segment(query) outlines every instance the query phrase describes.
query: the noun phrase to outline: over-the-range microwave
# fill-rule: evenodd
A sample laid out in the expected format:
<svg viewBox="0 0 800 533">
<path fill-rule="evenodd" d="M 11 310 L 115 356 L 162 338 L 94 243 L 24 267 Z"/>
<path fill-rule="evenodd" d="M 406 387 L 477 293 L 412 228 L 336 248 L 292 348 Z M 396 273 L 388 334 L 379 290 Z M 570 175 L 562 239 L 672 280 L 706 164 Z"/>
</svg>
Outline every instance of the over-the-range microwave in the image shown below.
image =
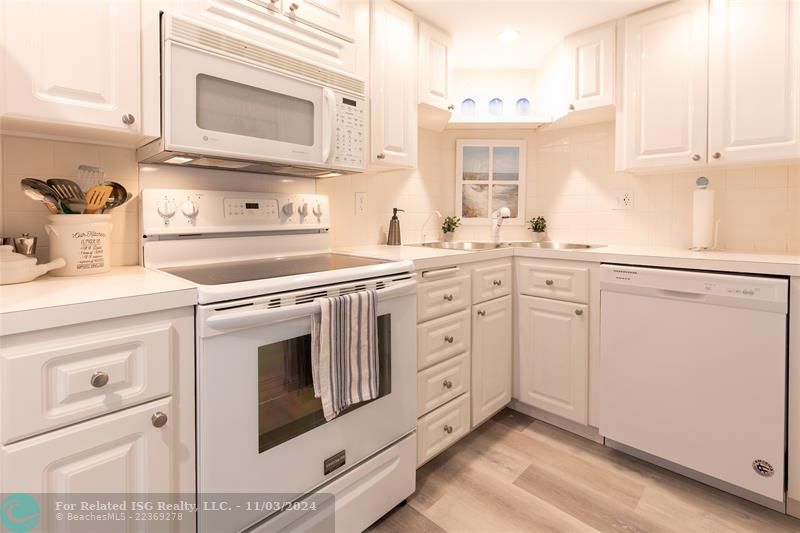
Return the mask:
<svg viewBox="0 0 800 533">
<path fill-rule="evenodd" d="M 365 83 L 361 79 L 296 58 L 227 32 L 173 14 L 163 14 L 162 19 L 162 98 L 161 137 L 137 150 L 139 163 L 162 163 L 282 175 L 320 178 L 364 171 L 367 145 Z"/>
</svg>

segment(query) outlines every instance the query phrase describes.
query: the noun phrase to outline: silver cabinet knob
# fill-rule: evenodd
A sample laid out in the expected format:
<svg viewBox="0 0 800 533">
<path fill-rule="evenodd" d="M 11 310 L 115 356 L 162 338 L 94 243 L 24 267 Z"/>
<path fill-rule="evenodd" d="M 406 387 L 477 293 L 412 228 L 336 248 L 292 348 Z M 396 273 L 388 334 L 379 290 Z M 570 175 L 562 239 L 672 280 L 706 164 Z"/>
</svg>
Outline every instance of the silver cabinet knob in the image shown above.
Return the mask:
<svg viewBox="0 0 800 533">
<path fill-rule="evenodd" d="M 452 381 L 448 380 L 444 380 L 443 383 L 443 387 L 447 389 L 451 389 L 453 386 L 453 385 Z"/>
<path fill-rule="evenodd" d="M 444 432 L 448 434 L 451 434 L 453 431 L 453 427 L 450 425 L 445 425 L 443 428 Z"/>
<path fill-rule="evenodd" d="M 569 107 L 569 111 L 574 111 L 575 109 L 575 108 L 574 104 L 570 104 Z"/>
<path fill-rule="evenodd" d="M 577 309 L 573 312 L 575 312 L 575 315 L 580 316 L 584 315 L 583 314 L 583 310 L 581 309 Z"/>
<path fill-rule="evenodd" d="M 546 285 L 549 286 L 553 286 L 554 284 L 554 280 L 550 279 L 547 279 L 545 282 Z"/>
<path fill-rule="evenodd" d="M 135 118 L 132 114 L 128 113 L 127 113 L 122 116 L 122 122 L 126 125 L 130 125 L 134 124 L 135 120 Z"/>
<path fill-rule="evenodd" d="M 484 310 L 478 310 L 477 313 L 480 316 L 486 316 L 486 311 Z"/>
<path fill-rule="evenodd" d="M 496 286 L 502 286 L 502 280 L 493 280 L 493 285 Z"/>
<path fill-rule="evenodd" d="M 453 294 L 447 294 L 443 296 L 444 300 L 448 301 L 452 301 L 454 297 Z"/>
<path fill-rule="evenodd" d="M 445 342 L 452 344 L 454 341 L 454 337 L 449 335 L 448 335 L 444 337 Z"/>
<path fill-rule="evenodd" d="M 299 9 L 300 5 L 298 3 L 294 2 L 292 2 L 289 7 L 290 11 L 295 12 Z"/>
<path fill-rule="evenodd" d="M 273 5 L 277 5 L 280 1 L 281 0 L 270 0 L 270 1 Z"/>
<path fill-rule="evenodd" d="M 97 371 L 93 373 L 90 379 L 90 384 L 95 388 L 101 388 L 108 384 L 109 376 L 106 372 L 102 371 Z"/>
<path fill-rule="evenodd" d="M 716 152 L 712 154 L 712 158 L 715 159 L 719 159 L 721 158 L 721 154 L 720 152 Z"/>
<path fill-rule="evenodd" d="M 455 109 L 455 105 L 451 104 L 446 108 L 450 111 L 453 111 Z"/>
<path fill-rule="evenodd" d="M 163 427 L 167 423 L 168 419 L 167 415 L 165 413 L 158 411 L 152 415 L 151 420 L 154 427 L 159 428 Z"/>
<path fill-rule="evenodd" d="M 692 160 L 695 161 L 699 161 L 701 158 L 702 157 L 698 154 L 694 154 L 692 157 Z"/>
<path fill-rule="evenodd" d="M 378 153 L 376 156 L 376 158 L 381 160 L 385 159 L 386 156 L 385 153 Z"/>
</svg>

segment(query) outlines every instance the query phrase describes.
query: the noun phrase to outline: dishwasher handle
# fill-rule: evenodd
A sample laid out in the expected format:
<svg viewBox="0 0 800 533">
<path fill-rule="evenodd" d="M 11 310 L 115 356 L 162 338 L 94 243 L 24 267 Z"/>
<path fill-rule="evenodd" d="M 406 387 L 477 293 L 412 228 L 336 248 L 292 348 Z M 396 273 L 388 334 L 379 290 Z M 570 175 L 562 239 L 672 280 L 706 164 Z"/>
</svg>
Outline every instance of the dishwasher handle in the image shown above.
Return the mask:
<svg viewBox="0 0 800 533">
<path fill-rule="evenodd" d="M 706 294 L 684 291 L 675 290 L 667 289 L 657 289 L 658 294 L 672 298 L 676 298 L 697 301 L 702 301 L 706 299 Z"/>
</svg>

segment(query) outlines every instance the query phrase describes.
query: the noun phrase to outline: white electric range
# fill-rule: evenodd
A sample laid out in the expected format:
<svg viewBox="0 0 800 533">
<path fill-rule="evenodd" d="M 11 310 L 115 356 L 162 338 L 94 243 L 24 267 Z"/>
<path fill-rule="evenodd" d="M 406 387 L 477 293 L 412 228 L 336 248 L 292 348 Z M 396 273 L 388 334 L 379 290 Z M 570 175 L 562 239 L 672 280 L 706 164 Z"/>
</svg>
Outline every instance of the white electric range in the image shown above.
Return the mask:
<svg viewBox="0 0 800 533">
<path fill-rule="evenodd" d="M 330 253 L 328 198 L 320 195 L 149 189 L 141 192 L 142 257 L 144 265 L 193 282 L 198 290 L 196 329 L 198 500 L 206 494 L 244 493 L 270 500 L 302 502 L 320 492 L 331 493 L 337 531 L 360 531 L 413 492 L 415 483 L 416 284 L 411 261 L 390 262 Z M 314 398 L 311 377 L 311 316 L 320 309 L 314 298 L 365 289 L 377 289 L 381 396 L 325 423 L 320 401 Z M 320 520 L 320 514 L 295 505 L 284 511 L 270 507 L 257 514 L 199 513 L 199 531 L 278 531 L 290 525 L 293 530 Z"/>
</svg>

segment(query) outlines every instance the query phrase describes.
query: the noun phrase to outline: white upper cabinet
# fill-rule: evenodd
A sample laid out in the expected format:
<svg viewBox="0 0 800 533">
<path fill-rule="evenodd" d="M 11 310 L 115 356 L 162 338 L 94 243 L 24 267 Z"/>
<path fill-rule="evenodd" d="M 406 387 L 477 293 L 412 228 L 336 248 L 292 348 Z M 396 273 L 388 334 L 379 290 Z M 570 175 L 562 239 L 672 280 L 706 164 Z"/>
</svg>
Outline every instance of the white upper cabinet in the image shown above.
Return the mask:
<svg viewBox="0 0 800 533">
<path fill-rule="evenodd" d="M 390 0 L 373 0 L 371 7 L 372 16 L 371 35 L 371 81 L 370 85 L 371 115 L 371 162 L 398 167 L 417 167 L 417 78 L 416 23 L 412 12 Z"/>
<path fill-rule="evenodd" d="M 451 113 L 455 108 L 452 98 L 452 69 L 451 54 L 452 44 L 450 35 L 424 21 L 420 21 L 418 28 L 418 63 L 420 118 L 420 126 L 425 128 L 427 124 L 433 129 L 441 129 L 448 122 Z"/>
<path fill-rule="evenodd" d="M 787 159 L 800 157 L 800 4 L 788 0 L 764 2 L 755 2 L 747 0 L 713 0 L 711 4 L 710 34 L 708 151 L 711 163 L 720 164 L 752 160 Z"/>
<path fill-rule="evenodd" d="M 567 56 L 566 49 L 562 43 L 548 53 L 537 72 L 535 88 L 537 113 L 545 119 L 553 122 L 558 120 L 569 112 L 569 97 L 567 63 Z"/>
<path fill-rule="evenodd" d="M 357 51 L 354 37 L 356 3 L 342 0 L 173 0 L 175 10 L 207 22 L 213 26 L 254 40 L 279 52 L 350 73 L 356 73 Z"/>
<path fill-rule="evenodd" d="M 87 136 L 87 130 L 105 138 L 141 137 L 140 4 L 134 1 L 102 0 L 87 0 L 79 2 L 66 2 L 50 0 L 5 1 L 0 37 L 4 56 L 5 74 L 2 83 L 3 100 L 0 104 L 4 127 L 11 130 L 39 130 L 41 125 L 49 126 L 50 131 L 75 137 Z M 74 133 L 76 126 L 83 129 L 83 135 Z"/>
<path fill-rule="evenodd" d="M 615 49 L 615 23 L 612 22 L 573 34 L 566 39 L 567 72 L 568 80 L 568 110 L 575 111 L 613 105 Z"/>
<path fill-rule="evenodd" d="M 617 140 L 623 161 L 618 161 L 618 168 L 631 169 L 670 166 L 704 165 L 706 160 L 708 21 L 707 5 L 706 1 L 685 0 L 646 11 L 625 19 L 624 40 L 625 61 L 623 96 L 617 122 Z"/>
<path fill-rule="evenodd" d="M 353 2 L 346 0 L 282 0 L 283 12 L 290 17 L 319 29 L 333 34 L 352 42 L 354 33 L 353 22 L 348 6 Z M 266 3 L 277 3 L 270 0 L 260 0 Z"/>
</svg>

